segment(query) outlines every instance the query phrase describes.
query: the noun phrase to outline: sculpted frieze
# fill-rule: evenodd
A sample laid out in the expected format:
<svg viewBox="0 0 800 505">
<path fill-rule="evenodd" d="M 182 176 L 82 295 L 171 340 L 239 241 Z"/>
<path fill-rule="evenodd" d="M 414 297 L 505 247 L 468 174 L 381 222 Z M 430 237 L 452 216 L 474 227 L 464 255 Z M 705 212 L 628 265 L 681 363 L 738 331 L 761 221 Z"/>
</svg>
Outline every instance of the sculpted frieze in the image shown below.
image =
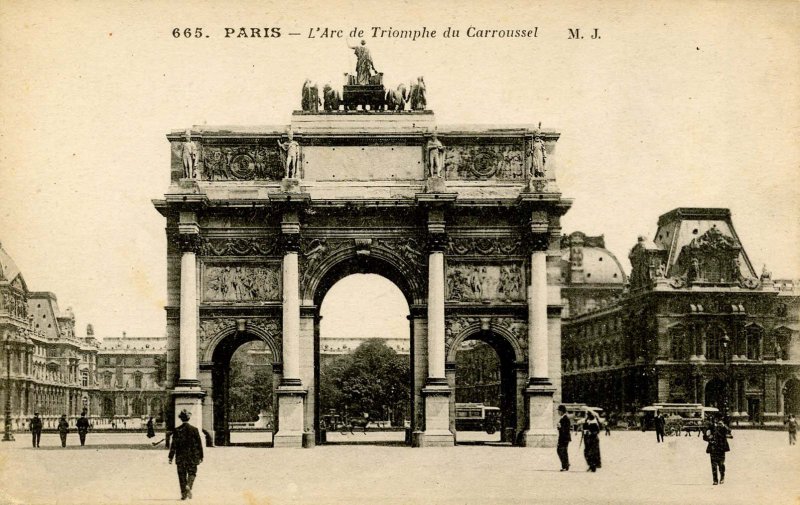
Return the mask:
<svg viewBox="0 0 800 505">
<path fill-rule="evenodd" d="M 257 238 L 241 237 L 236 238 L 204 238 L 200 247 L 200 254 L 204 256 L 264 256 L 279 255 L 277 237 L 261 237 Z"/>
<path fill-rule="evenodd" d="M 506 335 L 511 335 L 522 350 L 526 350 L 528 341 L 526 322 L 512 317 L 493 317 L 486 320 L 476 316 L 461 316 L 459 317 L 449 317 L 446 319 L 445 336 L 445 344 L 447 351 L 451 350 L 456 339 L 461 336 L 464 331 L 471 326 L 480 325 L 490 331 L 500 328 L 504 329 Z"/>
<path fill-rule="evenodd" d="M 228 146 L 213 146 L 203 145 L 200 165 L 200 173 L 203 180 L 215 181 L 224 180 L 280 180 L 284 177 L 283 157 L 279 146 L 251 144 L 250 145 Z"/>
<path fill-rule="evenodd" d="M 211 339 L 224 330 L 230 328 L 236 328 L 236 320 L 232 318 L 215 318 L 213 319 L 201 319 L 198 330 L 198 334 L 201 346 L 206 346 Z"/>
<path fill-rule="evenodd" d="M 447 180 L 461 179 L 466 180 L 481 180 L 494 179 L 515 180 L 524 178 L 523 156 L 523 147 L 521 143 L 510 145 L 476 145 L 448 146 L 446 151 L 444 165 Z"/>
<path fill-rule="evenodd" d="M 207 302 L 238 302 L 275 301 L 280 299 L 281 293 L 280 281 L 281 277 L 279 266 L 275 265 L 238 265 L 234 266 L 224 265 L 210 265 L 205 267 L 203 278 L 203 300 Z"/>
<path fill-rule="evenodd" d="M 224 330 L 233 329 L 238 328 L 237 319 L 228 317 L 224 318 L 215 318 L 201 319 L 198 329 L 199 342 L 202 349 L 207 349 L 212 340 Z M 281 329 L 280 321 L 276 319 L 259 319 L 247 318 L 245 328 L 248 329 L 258 328 L 262 333 L 272 337 L 274 346 L 278 354 L 277 359 L 280 360 L 282 349 L 281 342 L 279 337 Z"/>
<path fill-rule="evenodd" d="M 522 243 L 521 239 L 516 237 L 450 237 L 449 243 L 446 252 L 448 256 L 484 255 L 515 255 L 523 253 L 521 247 Z"/>
<path fill-rule="evenodd" d="M 422 241 L 411 237 L 405 238 L 384 238 L 376 240 L 375 247 L 383 249 L 387 251 L 392 252 L 399 256 L 412 267 L 424 268 L 426 255 L 425 255 Z"/>
<path fill-rule="evenodd" d="M 524 273 L 519 264 L 505 264 L 501 265 L 448 262 L 447 269 L 447 299 L 451 301 L 470 302 L 513 302 L 524 301 L 525 297 L 524 288 Z"/>
</svg>

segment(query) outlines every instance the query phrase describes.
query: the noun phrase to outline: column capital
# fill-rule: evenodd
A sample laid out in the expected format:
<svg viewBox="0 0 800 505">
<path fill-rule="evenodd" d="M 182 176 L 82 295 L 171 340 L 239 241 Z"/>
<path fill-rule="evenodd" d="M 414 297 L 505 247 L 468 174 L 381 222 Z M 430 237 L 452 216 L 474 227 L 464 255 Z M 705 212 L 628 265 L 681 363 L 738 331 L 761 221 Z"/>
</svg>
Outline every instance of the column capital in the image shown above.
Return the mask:
<svg viewBox="0 0 800 505">
<path fill-rule="evenodd" d="M 281 233 L 279 243 L 284 254 L 292 253 L 296 253 L 300 251 L 301 243 L 301 237 L 299 233 Z"/>
<path fill-rule="evenodd" d="M 183 253 L 190 252 L 195 254 L 199 253 L 202 245 L 202 238 L 199 233 L 193 232 L 195 233 L 180 233 L 174 237 L 182 254 Z"/>
<path fill-rule="evenodd" d="M 537 252 L 544 252 L 548 250 L 550 242 L 550 235 L 547 231 L 541 232 L 534 232 L 527 233 L 525 242 L 530 253 Z"/>
<path fill-rule="evenodd" d="M 441 232 L 429 233 L 427 237 L 427 244 L 429 253 L 438 252 L 444 252 L 449 244 L 448 236 L 445 232 Z"/>
</svg>

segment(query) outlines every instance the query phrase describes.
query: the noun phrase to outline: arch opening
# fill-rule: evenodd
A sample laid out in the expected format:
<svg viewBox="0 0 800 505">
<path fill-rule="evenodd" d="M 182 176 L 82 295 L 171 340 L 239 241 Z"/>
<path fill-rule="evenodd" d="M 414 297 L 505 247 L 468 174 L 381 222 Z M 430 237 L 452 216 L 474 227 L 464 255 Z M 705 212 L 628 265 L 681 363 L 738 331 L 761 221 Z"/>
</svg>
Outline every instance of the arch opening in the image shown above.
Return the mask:
<svg viewBox="0 0 800 505">
<path fill-rule="evenodd" d="M 408 286 L 397 282 L 396 272 L 389 276 L 381 262 L 358 261 L 337 266 L 320 282 L 315 298 L 320 314 L 315 323 L 315 359 L 316 387 L 314 421 L 317 443 L 405 444 L 409 438 L 406 433 L 411 417 L 411 348 L 411 333 L 408 319 L 410 293 Z"/>
<path fill-rule="evenodd" d="M 463 338 L 453 349 L 451 364 L 451 386 L 455 389 L 451 404 L 454 433 L 458 444 L 514 444 L 519 430 L 517 423 L 519 411 L 523 406 L 521 397 L 517 394 L 518 378 L 515 365 L 515 350 L 508 340 L 491 331 L 483 330 Z"/>
<path fill-rule="evenodd" d="M 276 361 L 272 344 L 257 334 L 246 331 L 237 331 L 222 338 L 213 350 L 211 376 L 211 404 L 213 415 L 214 439 L 215 445 L 271 445 L 276 413 L 275 389 L 279 381 L 275 376 L 274 369 Z"/>
</svg>

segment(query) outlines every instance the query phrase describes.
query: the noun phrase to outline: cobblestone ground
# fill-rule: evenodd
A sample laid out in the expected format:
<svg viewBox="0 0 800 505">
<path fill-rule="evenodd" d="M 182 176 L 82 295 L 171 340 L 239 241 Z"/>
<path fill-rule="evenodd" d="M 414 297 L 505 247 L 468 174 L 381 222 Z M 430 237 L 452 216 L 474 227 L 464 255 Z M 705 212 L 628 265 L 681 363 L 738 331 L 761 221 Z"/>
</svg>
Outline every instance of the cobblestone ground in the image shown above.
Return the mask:
<svg viewBox="0 0 800 505">
<path fill-rule="evenodd" d="M 601 439 L 603 467 L 596 473 L 588 473 L 576 440 L 570 447 L 571 471 L 561 473 L 554 449 L 527 449 L 511 447 L 466 445 L 440 449 L 416 449 L 387 445 L 332 445 L 302 450 L 242 446 L 207 449 L 205 462 L 200 466 L 192 503 L 264 505 L 301 504 L 451 504 L 456 505 L 557 503 L 561 504 L 650 503 L 689 504 L 800 504 L 800 446 L 789 446 L 786 432 L 738 431 L 731 442 L 726 483 L 713 487 L 705 444 L 697 437 L 669 437 L 665 444 L 657 444 L 653 432 L 617 432 Z M 28 434 L 18 434 L 16 442 L 0 444 L 0 503 L 86 504 L 90 503 L 151 504 L 179 502 L 175 467 L 168 464 L 164 448 L 153 448 L 143 434 L 90 434 L 87 447 L 79 447 L 76 434 L 70 434 L 67 449 L 61 449 L 57 434 L 44 434 L 40 450 L 32 449 Z M 356 435 L 339 435 L 337 442 L 361 441 Z M 381 434 L 370 434 L 370 438 L 379 439 Z"/>
</svg>

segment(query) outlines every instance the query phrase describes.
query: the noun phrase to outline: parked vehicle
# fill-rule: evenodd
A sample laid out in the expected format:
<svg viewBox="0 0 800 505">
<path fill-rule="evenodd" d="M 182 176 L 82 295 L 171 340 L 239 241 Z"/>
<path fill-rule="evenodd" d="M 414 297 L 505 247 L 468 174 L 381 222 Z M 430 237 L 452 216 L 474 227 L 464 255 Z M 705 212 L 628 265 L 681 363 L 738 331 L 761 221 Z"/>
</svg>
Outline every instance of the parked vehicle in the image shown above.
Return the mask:
<svg viewBox="0 0 800 505">
<path fill-rule="evenodd" d="M 487 406 L 481 403 L 456 403 L 456 430 L 467 431 L 485 431 L 489 434 L 494 434 L 501 426 L 501 413 L 499 407 Z"/>
<path fill-rule="evenodd" d="M 707 423 L 707 414 L 719 411 L 714 407 L 706 407 L 701 404 L 671 403 L 657 403 L 650 406 L 640 409 L 641 423 L 644 429 L 654 429 L 653 419 L 659 414 L 663 414 L 666 420 L 665 429 L 665 435 L 678 435 L 682 432 L 688 433 L 695 432 L 701 432 L 703 428 Z"/>
</svg>

